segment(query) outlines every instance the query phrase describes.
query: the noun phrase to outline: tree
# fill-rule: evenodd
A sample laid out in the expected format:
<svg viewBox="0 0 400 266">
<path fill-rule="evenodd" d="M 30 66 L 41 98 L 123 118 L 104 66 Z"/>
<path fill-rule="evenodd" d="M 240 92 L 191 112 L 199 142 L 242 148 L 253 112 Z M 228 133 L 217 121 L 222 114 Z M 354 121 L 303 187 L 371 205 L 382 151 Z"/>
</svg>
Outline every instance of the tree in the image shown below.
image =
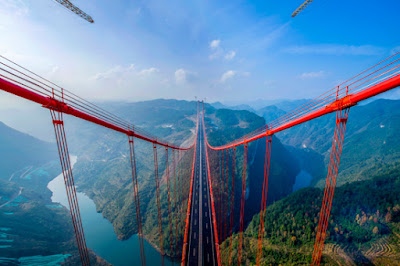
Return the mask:
<svg viewBox="0 0 400 266">
<path fill-rule="evenodd" d="M 373 229 L 373 233 L 376 234 L 380 233 L 379 232 L 379 230 L 377 226 L 376 225 Z"/>
</svg>

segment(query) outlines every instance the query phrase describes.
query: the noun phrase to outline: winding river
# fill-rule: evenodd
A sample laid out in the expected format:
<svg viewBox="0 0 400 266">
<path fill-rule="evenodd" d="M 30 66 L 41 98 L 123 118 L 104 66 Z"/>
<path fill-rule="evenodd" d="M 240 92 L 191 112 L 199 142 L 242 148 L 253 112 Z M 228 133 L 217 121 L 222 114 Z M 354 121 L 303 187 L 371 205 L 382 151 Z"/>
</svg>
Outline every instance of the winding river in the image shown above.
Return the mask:
<svg viewBox="0 0 400 266">
<path fill-rule="evenodd" d="M 103 217 L 101 213 L 97 213 L 94 202 L 87 196 L 83 193 L 79 192 L 77 194 L 82 220 L 86 240 L 88 248 L 92 249 L 95 253 L 110 263 L 117 266 L 128 265 L 139 265 L 140 261 L 140 253 L 138 235 L 134 235 L 130 239 L 122 241 L 118 240 L 111 223 Z M 62 174 L 61 174 L 48 183 L 48 187 L 52 192 L 52 201 L 61 204 L 67 208 L 69 208 Z M 155 249 L 146 241 L 144 241 L 146 262 L 147 265 L 162 265 L 162 259 L 160 253 Z M 71 162 L 72 168 L 77 161 L 77 156 L 71 156 Z M 172 261 L 165 257 L 164 261 L 165 265 L 173 265 Z"/>
</svg>

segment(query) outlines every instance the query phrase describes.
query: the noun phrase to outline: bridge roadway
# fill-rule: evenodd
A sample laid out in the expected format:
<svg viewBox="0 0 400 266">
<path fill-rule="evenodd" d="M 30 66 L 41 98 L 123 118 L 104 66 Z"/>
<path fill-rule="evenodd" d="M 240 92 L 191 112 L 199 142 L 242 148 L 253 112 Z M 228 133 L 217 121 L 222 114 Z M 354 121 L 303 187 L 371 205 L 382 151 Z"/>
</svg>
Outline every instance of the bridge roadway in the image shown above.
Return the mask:
<svg viewBox="0 0 400 266">
<path fill-rule="evenodd" d="M 212 222 L 210 192 L 209 182 L 207 168 L 207 163 L 205 147 L 205 141 L 203 133 L 203 126 L 201 114 L 200 113 L 199 129 L 195 159 L 195 163 L 192 198 L 192 203 L 190 217 L 189 244 L 187 258 L 187 265 L 218 265 L 215 247 L 213 222 Z"/>
</svg>

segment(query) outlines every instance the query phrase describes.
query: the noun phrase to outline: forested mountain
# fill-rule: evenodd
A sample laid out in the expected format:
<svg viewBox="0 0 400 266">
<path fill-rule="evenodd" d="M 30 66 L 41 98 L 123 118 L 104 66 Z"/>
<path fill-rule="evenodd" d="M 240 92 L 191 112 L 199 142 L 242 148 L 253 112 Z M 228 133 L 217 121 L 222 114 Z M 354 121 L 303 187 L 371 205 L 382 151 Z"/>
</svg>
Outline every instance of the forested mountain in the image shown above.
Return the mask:
<svg viewBox="0 0 400 266">
<path fill-rule="evenodd" d="M 37 139 L 29 135 L 17 131 L 5 125 L 4 123 L 0 122 L 0 164 L 0 178 L 5 179 L 9 179 L 14 172 L 28 166 L 36 167 L 47 162 L 52 159 L 54 159 L 57 154 L 56 146 L 46 142 Z"/>
<path fill-rule="evenodd" d="M 374 174 L 378 173 L 387 166 L 400 160 L 400 141 L 396 134 L 400 128 L 400 100 L 385 100 L 381 99 L 362 106 L 356 106 L 351 108 L 346 129 L 338 178 L 338 185 L 353 181 L 367 179 Z M 283 144 L 290 146 L 290 149 L 299 161 L 303 168 L 313 175 L 313 184 L 323 185 L 327 170 L 335 125 L 335 113 L 333 113 L 287 130 L 283 132 L 276 134 Z M 268 107 L 263 110 L 270 110 L 262 114 L 266 119 L 274 117 L 276 113 L 282 113 L 285 111 L 272 107 Z"/>
<path fill-rule="evenodd" d="M 73 119 L 69 119 L 66 124 L 71 150 L 80 157 L 74 168 L 75 177 L 78 190 L 83 191 L 95 201 L 97 210 L 103 214 L 113 225 L 115 231 L 120 239 L 126 239 L 137 232 L 128 149 L 129 149 L 127 137 L 96 126 Z M 195 131 L 197 106 L 195 102 L 191 102 L 171 100 L 155 100 L 146 102 L 132 103 L 104 103 L 103 107 L 147 130 L 170 141 L 186 146 L 192 143 Z M 157 216 L 152 145 L 138 140 L 135 144 L 141 207 L 145 236 L 154 246 L 159 247 L 158 237 Z M 207 104 L 206 127 L 211 127 L 209 141 L 215 145 L 236 138 L 261 126 L 265 123 L 264 119 L 248 111 L 238 111 L 222 109 L 217 110 Z M 294 158 L 288 162 L 286 158 L 291 156 L 276 138 L 273 145 L 275 156 L 272 167 L 272 181 L 276 191 L 271 194 L 271 200 L 276 200 L 290 193 L 297 173 L 299 169 Z M 249 221 L 258 208 L 258 198 L 261 194 L 260 179 L 263 170 L 258 166 L 262 163 L 265 146 L 265 141 L 261 141 L 251 145 L 249 150 L 248 195 L 248 203 L 247 216 Z M 161 187 L 161 199 L 164 234 L 164 247 L 169 246 L 168 227 L 167 196 L 166 177 L 163 176 Z M 186 152 L 183 161 L 184 191 L 189 191 L 190 171 L 192 156 L 191 152 Z M 165 167 L 165 150 L 159 147 L 158 151 L 160 175 L 164 173 Z M 179 203 L 178 210 L 186 211 L 187 197 Z M 241 168 L 241 152 L 238 150 L 238 172 Z M 169 163 L 172 163 L 172 153 L 169 152 Z M 165 249 L 168 255 L 170 250 Z M 172 205 L 173 214 L 175 209 Z M 239 183 L 239 173 L 237 179 Z"/>
<path fill-rule="evenodd" d="M 253 113 L 246 111 L 236 111 L 225 109 L 214 109 L 207 106 L 205 124 L 210 145 L 215 146 L 225 144 L 264 125 L 265 120 Z M 268 201 L 272 202 L 281 198 L 291 193 L 296 176 L 300 170 L 296 160 L 285 148 L 280 142 L 278 138 L 273 137 L 272 144 L 272 154 L 270 178 L 270 186 L 271 188 Z M 249 145 L 248 158 L 248 166 L 246 182 L 246 194 L 245 223 L 251 220 L 252 216 L 259 212 L 263 178 L 264 174 L 264 167 L 266 140 L 263 138 Z M 239 221 L 240 200 L 243 165 L 243 147 L 238 147 L 236 154 L 236 169 L 235 190 L 235 207 L 234 222 Z M 214 181 L 217 179 L 217 174 L 220 170 L 217 163 L 218 157 L 217 152 L 210 150 L 210 157 L 211 171 Z M 213 187 L 219 186 L 215 181 Z"/>
<path fill-rule="evenodd" d="M 398 163 L 391 167 L 387 167 L 381 174 L 369 177 L 368 180 L 352 182 L 337 188 L 335 194 L 325 244 L 322 260 L 322 264 L 334 265 L 370 264 L 381 265 L 397 265 L 400 259 L 400 164 Z M 311 260 L 323 194 L 323 190 L 318 188 L 304 188 L 272 204 L 266 209 L 262 264 L 309 264 Z M 244 257 L 247 264 L 255 264 L 259 221 L 259 215 L 255 215 L 244 235 Z M 238 246 L 237 234 L 233 238 L 233 245 Z M 238 255 L 234 252 L 234 258 Z M 226 241 L 225 246 L 230 242 Z"/>
<path fill-rule="evenodd" d="M 25 259 L 39 264 L 62 262 L 66 259 L 68 263 L 75 264 L 80 261 L 69 211 L 58 204 L 51 203 L 51 193 L 47 188 L 47 183 L 61 172 L 58 156 L 55 144 L 42 141 L 17 131 L 0 122 L 0 247 L 0 265 L 18 265 Z M 90 256 L 93 263 L 97 260 L 95 255 L 91 251 Z"/>
</svg>

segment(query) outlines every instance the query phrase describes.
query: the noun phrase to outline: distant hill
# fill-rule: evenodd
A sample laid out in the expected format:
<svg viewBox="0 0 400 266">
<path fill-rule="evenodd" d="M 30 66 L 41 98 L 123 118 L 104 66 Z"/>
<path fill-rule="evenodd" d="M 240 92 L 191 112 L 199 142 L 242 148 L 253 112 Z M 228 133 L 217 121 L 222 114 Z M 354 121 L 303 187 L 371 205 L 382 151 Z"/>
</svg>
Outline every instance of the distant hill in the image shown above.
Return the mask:
<svg viewBox="0 0 400 266">
<path fill-rule="evenodd" d="M 246 111 L 237 111 L 225 109 L 217 109 L 207 106 L 205 124 L 210 145 L 216 146 L 224 144 L 235 139 L 260 127 L 265 124 L 265 120 L 261 117 L 253 113 Z M 272 141 L 272 153 L 270 179 L 270 192 L 268 202 L 273 202 L 291 193 L 296 176 L 300 170 L 296 160 L 285 148 L 280 142 L 278 138 L 274 137 Z M 249 145 L 248 158 L 248 170 L 245 215 L 245 223 L 249 222 L 254 214 L 258 213 L 260 209 L 260 201 L 262 190 L 262 186 L 266 143 L 265 139 L 261 139 Z M 243 148 L 238 146 L 236 160 L 236 184 L 240 184 L 242 178 L 243 164 Z M 241 188 L 236 186 L 235 196 L 236 202 L 235 208 L 236 212 L 234 221 L 237 222 L 239 217 Z M 216 166 L 217 156 L 216 152 L 210 152 L 211 170 L 212 173 L 218 173 Z"/>
<path fill-rule="evenodd" d="M 265 119 L 266 123 L 268 124 L 278 118 L 286 114 L 286 112 L 274 105 L 270 106 L 267 106 L 256 111 L 257 114 Z"/>
<path fill-rule="evenodd" d="M 120 239 L 126 239 L 137 232 L 132 190 L 132 180 L 130 170 L 128 145 L 126 136 L 74 119 L 69 119 L 66 124 L 69 141 L 75 154 L 78 154 L 78 161 L 74 167 L 74 173 L 78 190 L 83 191 L 96 202 L 96 207 L 113 225 L 115 231 Z M 156 100 L 136 103 L 102 103 L 104 108 L 165 139 L 180 144 L 189 145 L 193 140 L 196 118 L 196 102 L 169 100 Z M 138 178 L 140 190 L 140 200 L 142 215 L 144 222 L 144 234 L 151 243 L 158 247 L 158 237 L 157 216 L 152 145 L 137 139 L 135 146 L 137 157 Z M 210 140 L 213 144 L 229 141 L 255 129 L 261 126 L 265 123 L 264 119 L 249 111 L 240 111 L 225 109 L 216 109 L 206 104 L 206 126 L 209 130 Z M 271 200 L 277 200 L 292 192 L 295 177 L 299 170 L 294 158 L 287 160 L 291 156 L 279 141 L 275 138 L 273 146 L 274 157 L 271 168 L 273 173 L 271 179 L 275 192 L 271 193 Z M 253 214 L 259 211 L 259 198 L 261 194 L 260 177 L 265 153 L 265 139 L 250 145 L 249 156 L 249 162 L 248 195 L 246 213 L 249 222 Z M 161 202 L 163 210 L 163 228 L 168 228 L 166 192 L 166 180 L 164 175 L 161 185 Z M 189 187 L 190 166 L 192 153 L 187 152 L 184 158 L 184 191 L 188 191 Z M 158 148 L 160 178 L 164 172 L 165 168 L 165 152 L 164 148 Z M 237 182 L 241 181 L 239 173 L 242 166 L 242 151 L 239 150 L 237 156 Z M 168 230 L 164 230 L 164 246 L 169 246 Z M 184 209 L 187 203 L 187 196 L 179 204 L 178 209 Z M 169 153 L 170 163 L 173 155 Z M 236 199 L 240 198 L 238 189 Z"/>
<path fill-rule="evenodd" d="M 36 167 L 47 162 L 58 158 L 57 149 L 53 143 L 44 142 L 33 137 L 15 130 L 0 122 L 0 179 L 8 180 L 14 172 L 21 170 L 25 167 L 30 165 Z"/>
<path fill-rule="evenodd" d="M 39 259 L 43 256 L 43 263 L 55 264 L 57 260 L 68 258 L 68 262 L 72 265 L 79 263 L 79 255 L 76 245 L 73 227 L 69 211 L 60 205 L 52 203 L 50 191 L 47 187 L 48 182 L 61 173 L 56 144 L 42 141 L 13 129 L 0 122 L 0 229 L 2 245 L 0 249 L 0 265 L 19 265 L 18 258 L 23 257 L 35 256 Z M 90 258 L 93 263 L 99 259 L 90 250 Z"/>
<path fill-rule="evenodd" d="M 396 133 L 400 128 L 400 101 L 379 99 L 365 105 L 352 107 L 350 112 L 345 135 L 339 171 L 339 176 L 337 181 L 339 185 L 349 182 L 366 179 L 382 170 L 387 165 L 400 161 L 400 141 Z M 313 184 L 323 185 L 329 161 L 329 157 L 333 136 L 335 124 L 335 114 L 330 114 L 284 131 L 275 135 L 285 144 L 289 146 L 295 157 L 299 159 L 300 164 L 304 166 L 307 171 L 313 174 Z M 276 107 L 269 106 L 263 109 L 263 118 L 275 119 L 277 115 L 282 115 L 283 111 Z M 311 156 L 306 156 L 306 154 L 311 154 Z M 319 155 L 321 159 L 317 159 Z"/>
<path fill-rule="evenodd" d="M 232 105 L 225 105 L 220 102 L 210 103 L 211 106 L 217 109 L 223 109 L 240 110 L 246 110 L 251 112 L 255 112 L 255 109 L 250 106 L 246 104 Z"/>
</svg>

